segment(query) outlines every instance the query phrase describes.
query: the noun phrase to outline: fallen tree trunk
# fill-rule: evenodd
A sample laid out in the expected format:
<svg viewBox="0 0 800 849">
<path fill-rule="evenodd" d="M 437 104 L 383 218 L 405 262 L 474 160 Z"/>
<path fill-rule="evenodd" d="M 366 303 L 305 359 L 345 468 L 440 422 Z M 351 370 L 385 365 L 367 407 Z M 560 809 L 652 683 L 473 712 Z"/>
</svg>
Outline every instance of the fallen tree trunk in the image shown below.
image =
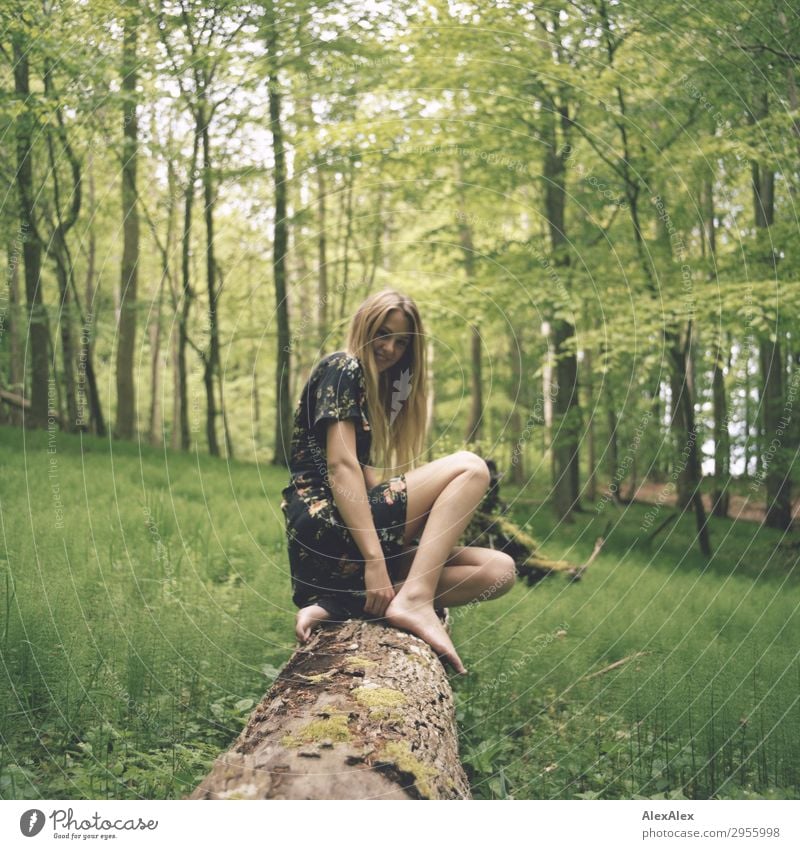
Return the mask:
<svg viewBox="0 0 800 849">
<path fill-rule="evenodd" d="M 229 751 L 219 757 L 211 771 L 189 798 L 196 799 L 470 799 L 469 785 L 459 759 L 452 692 L 441 662 L 425 642 L 406 632 L 359 620 L 352 620 L 336 627 L 324 628 L 292 656 Z"/>
</svg>

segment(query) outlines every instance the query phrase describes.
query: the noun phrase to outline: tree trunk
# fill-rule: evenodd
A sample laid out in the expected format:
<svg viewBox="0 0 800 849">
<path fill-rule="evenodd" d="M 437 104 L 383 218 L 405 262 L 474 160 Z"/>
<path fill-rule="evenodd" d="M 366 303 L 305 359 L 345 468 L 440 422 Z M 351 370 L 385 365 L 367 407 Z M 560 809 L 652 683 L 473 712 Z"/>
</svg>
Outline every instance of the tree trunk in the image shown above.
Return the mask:
<svg viewBox="0 0 800 849">
<path fill-rule="evenodd" d="M 464 438 L 467 445 L 477 442 L 481 439 L 483 427 L 482 369 L 481 354 L 481 336 L 478 327 L 472 325 L 470 329 L 470 356 L 471 394 L 470 413 Z"/>
<path fill-rule="evenodd" d="M 191 266 L 190 262 L 194 189 L 200 140 L 200 131 L 196 123 L 193 141 L 193 145 L 184 199 L 184 221 L 181 251 L 182 298 L 178 326 L 177 365 L 178 401 L 176 405 L 179 413 L 179 422 L 174 422 L 174 427 L 178 427 L 180 432 L 180 445 L 183 451 L 188 451 L 190 446 L 189 412 L 188 405 L 188 377 L 186 361 L 186 348 L 189 340 L 188 331 L 189 317 L 194 296 L 191 284 Z"/>
<path fill-rule="evenodd" d="M 522 349 L 522 334 L 520 328 L 512 324 L 509 340 L 510 344 L 509 356 L 510 361 L 511 381 L 509 388 L 509 398 L 513 406 L 509 423 L 509 435 L 512 446 L 510 461 L 511 469 L 511 481 L 520 487 L 525 481 L 525 463 L 526 447 L 529 436 L 524 433 L 520 409 L 524 408 L 525 396 L 522 375 L 524 353 Z M 524 425 L 529 435 L 532 431 L 532 422 L 528 419 Z"/>
<path fill-rule="evenodd" d="M 162 440 L 161 411 L 160 401 L 161 389 L 161 321 L 164 293 L 164 285 L 168 270 L 163 266 L 157 294 L 157 301 L 156 314 L 149 327 L 151 363 L 151 399 L 148 429 L 150 444 L 154 446 L 160 445 Z"/>
<path fill-rule="evenodd" d="M 687 433 L 685 429 L 681 400 L 685 394 L 689 392 L 687 384 L 688 374 L 684 373 L 683 377 L 673 369 L 670 373 L 671 397 L 671 404 L 672 460 L 672 478 L 676 486 L 676 504 L 679 510 L 683 510 L 687 508 L 691 500 L 693 490 L 696 485 L 692 480 L 692 472 L 687 461 L 687 447 L 693 439 L 693 435 Z M 672 362 L 677 362 L 674 356 Z"/>
<path fill-rule="evenodd" d="M 75 431 L 84 418 L 79 415 L 75 374 L 77 359 L 73 341 L 72 314 L 68 276 L 68 272 L 65 266 L 65 258 L 61 252 L 61 248 L 56 245 L 53 251 L 56 275 L 58 282 L 60 298 L 59 311 L 59 327 L 62 346 L 62 355 L 64 386 L 67 408 L 67 419 L 63 429 L 69 432 Z"/>
<path fill-rule="evenodd" d="M 471 324 L 470 331 L 470 378 L 471 382 L 470 405 L 470 412 L 464 432 L 464 441 L 468 445 L 481 439 L 483 408 L 481 366 L 481 340 L 479 328 Z M 474 263 L 475 253 L 471 229 L 468 222 L 463 191 L 465 179 L 463 160 L 459 158 L 458 162 L 459 178 L 458 185 L 459 207 L 458 228 L 460 245 L 462 251 L 467 288 L 471 289 L 474 284 L 475 270 Z"/>
<path fill-rule="evenodd" d="M 80 341 L 79 362 L 84 363 L 86 372 L 86 386 L 84 390 L 90 410 L 90 419 L 94 433 L 99 436 L 106 436 L 106 429 L 93 361 L 94 351 L 93 338 L 96 325 L 95 276 L 96 239 L 94 226 L 95 216 L 95 186 L 93 172 L 93 158 L 90 157 L 88 165 L 88 195 L 91 225 L 89 229 L 87 255 L 86 284 L 86 312 L 83 317 L 82 330 Z"/>
<path fill-rule="evenodd" d="M 213 217 L 214 204 L 212 180 L 208 105 L 203 101 L 199 112 L 202 130 L 203 164 L 202 176 L 206 233 L 206 268 L 208 304 L 209 343 L 204 362 L 204 381 L 207 405 L 206 430 L 209 454 L 214 457 L 220 455 L 216 429 L 217 412 L 215 394 L 215 376 L 219 369 L 218 305 L 215 280 L 216 268 L 214 253 L 214 240 Z"/>
<path fill-rule="evenodd" d="M 717 346 L 712 379 L 714 422 L 715 463 L 714 466 L 715 488 L 712 498 L 712 511 L 714 516 L 721 518 L 727 517 L 730 498 L 729 488 L 730 478 L 730 440 L 728 428 L 728 417 L 727 402 L 723 368 L 721 360 L 723 353 L 721 346 Z"/>
<path fill-rule="evenodd" d="M 459 759 L 452 692 L 441 663 L 426 643 L 408 633 L 355 619 L 317 633 L 310 643 L 295 652 L 229 751 L 218 758 L 211 772 L 191 795 L 191 799 L 470 799 L 469 786 Z"/>
<path fill-rule="evenodd" d="M 763 384 L 763 419 L 765 439 L 771 440 L 764 447 L 766 454 L 763 461 L 766 492 L 766 509 L 765 524 L 769 527 L 785 530 L 790 527 L 792 515 L 791 501 L 790 456 L 787 443 L 792 437 L 791 405 L 784 405 L 784 366 L 780 336 L 773 342 L 762 341 L 760 347 L 761 368 Z"/>
<path fill-rule="evenodd" d="M 271 3 L 268 12 L 267 51 L 272 66 L 268 78 L 270 126 L 274 159 L 275 212 L 273 246 L 273 270 L 277 326 L 276 389 L 276 405 L 273 465 L 287 467 L 289 462 L 292 427 L 292 400 L 290 396 L 290 376 L 291 366 L 289 317 L 287 295 L 286 257 L 288 241 L 287 200 L 287 171 L 281 109 L 280 83 L 277 71 L 277 55 L 278 47 L 275 11 Z"/>
<path fill-rule="evenodd" d="M 15 121 L 17 175 L 16 180 L 19 202 L 19 238 L 23 245 L 24 271 L 28 325 L 26 330 L 31 352 L 31 384 L 30 405 L 23 414 L 23 420 L 29 428 L 46 428 L 48 423 L 49 363 L 48 357 L 49 337 L 46 311 L 43 304 L 41 277 L 41 243 L 36 227 L 33 188 L 33 133 L 35 118 L 33 111 L 25 107 Z M 20 35 L 12 37 L 13 46 L 15 95 L 21 103 L 27 104 L 30 97 L 29 68 L 27 54 L 28 46 Z"/>
<path fill-rule="evenodd" d="M 698 544 L 704 557 L 711 557 L 711 546 L 706 517 L 699 485 L 701 478 L 701 474 L 694 406 L 694 392 L 688 380 L 689 368 L 687 364 L 687 350 L 691 352 L 691 336 L 689 335 L 685 349 L 674 343 L 669 352 L 674 366 L 674 373 L 687 375 L 687 379 L 681 386 L 681 391 L 677 402 L 683 433 L 687 436 L 682 451 L 689 479 L 692 483 L 691 502 L 695 513 Z M 691 322 L 687 333 L 691 334 Z"/>
<path fill-rule="evenodd" d="M 427 367 L 428 384 L 426 416 L 426 431 L 428 443 L 427 448 L 427 462 L 431 462 L 435 458 L 433 453 L 434 445 L 436 438 L 434 433 L 435 415 L 436 377 L 435 352 L 435 348 L 432 337 L 428 336 L 426 341 L 427 351 Z"/>
<path fill-rule="evenodd" d="M 714 471 L 715 487 L 712 497 L 712 514 L 716 517 L 723 518 L 727 517 L 730 497 L 729 493 L 730 445 L 726 391 L 724 377 L 724 354 L 722 332 L 718 331 L 713 353 L 712 387 L 714 444 Z M 713 180 L 710 175 L 705 181 L 703 189 L 704 244 L 708 249 L 708 257 L 711 269 L 710 278 L 713 283 L 716 279 L 716 232 L 713 189 Z"/>
<path fill-rule="evenodd" d="M 761 459 L 761 472 L 765 483 L 766 511 L 765 524 L 769 527 L 785 530 L 791 525 L 791 454 L 789 450 L 791 409 L 789 404 L 784 412 L 784 364 L 782 355 L 780 327 L 775 326 L 775 341 L 763 337 L 759 343 L 759 358 L 761 373 L 762 438 L 760 447 L 764 454 Z M 757 231 L 768 231 L 774 223 L 774 193 L 775 171 L 752 160 L 751 169 L 755 224 Z M 757 106 L 750 114 L 750 120 L 755 123 L 768 115 L 768 99 L 765 91 L 760 97 Z M 774 275 L 774 259 L 767 261 L 766 274 Z"/>
<path fill-rule="evenodd" d="M 21 239 L 9 244 L 8 251 L 8 267 L 9 303 L 8 313 L 9 341 L 9 368 L 8 377 L 10 390 L 20 395 L 24 395 L 24 362 L 20 336 L 19 320 L 22 313 L 20 300 L 19 283 L 19 269 L 20 251 L 22 247 Z M 22 422 L 21 408 L 14 408 L 9 415 L 10 423 L 17 426 Z"/>
<path fill-rule="evenodd" d="M 122 63 L 123 123 L 122 204 L 123 234 L 123 252 L 121 269 L 119 330 L 116 363 L 116 382 L 117 402 L 115 432 L 119 438 L 132 439 L 136 428 L 136 401 L 133 371 L 135 346 L 139 247 L 139 226 L 137 202 L 137 146 L 138 142 L 136 49 L 137 45 L 137 23 L 132 12 L 127 12 L 124 22 Z"/>
<path fill-rule="evenodd" d="M 619 446 L 618 429 L 619 425 L 613 392 L 611 386 L 611 379 L 609 376 L 606 382 L 606 394 L 605 392 L 608 436 L 608 470 L 610 482 L 615 483 L 619 467 Z M 613 488 L 611 493 L 614 502 L 619 501 L 618 488 Z"/>
<path fill-rule="evenodd" d="M 317 166 L 317 188 L 318 192 L 317 205 L 318 251 L 318 300 L 317 329 L 318 345 L 320 349 L 324 346 L 328 332 L 328 278 L 327 255 L 326 210 L 326 188 L 322 164 L 321 160 Z"/>
<path fill-rule="evenodd" d="M 344 197 L 345 203 L 345 231 L 343 247 L 341 288 L 342 292 L 339 317 L 341 323 L 344 320 L 348 304 L 349 274 L 349 263 L 350 243 L 352 239 L 353 223 L 353 195 L 355 178 L 354 158 L 350 157 L 349 161 L 348 174 L 345 178 L 346 188 Z"/>
<path fill-rule="evenodd" d="M 586 409 L 591 411 L 589 421 L 587 425 L 588 430 L 587 437 L 587 471 L 586 494 L 591 501 L 595 501 L 597 496 L 597 470 L 596 447 L 596 431 L 595 416 L 597 411 L 595 407 L 593 369 L 591 350 L 584 349 L 585 381 L 585 387 Z"/>
<path fill-rule="evenodd" d="M 573 323 L 555 317 L 552 322 L 552 335 L 555 361 L 553 394 L 553 434 L 551 450 L 552 494 L 553 506 L 558 519 L 570 521 L 579 497 L 579 414 L 577 357 L 570 344 L 575 334 Z M 550 98 L 543 110 L 543 134 L 546 147 L 543 168 L 544 192 L 544 214 L 547 221 L 552 259 L 539 259 L 554 284 L 563 310 L 568 308 L 568 295 L 563 277 L 570 265 L 567 236 L 565 228 L 566 184 L 566 163 L 569 120 L 567 105 Z M 557 143 L 556 118 L 560 121 L 562 145 Z"/>
</svg>

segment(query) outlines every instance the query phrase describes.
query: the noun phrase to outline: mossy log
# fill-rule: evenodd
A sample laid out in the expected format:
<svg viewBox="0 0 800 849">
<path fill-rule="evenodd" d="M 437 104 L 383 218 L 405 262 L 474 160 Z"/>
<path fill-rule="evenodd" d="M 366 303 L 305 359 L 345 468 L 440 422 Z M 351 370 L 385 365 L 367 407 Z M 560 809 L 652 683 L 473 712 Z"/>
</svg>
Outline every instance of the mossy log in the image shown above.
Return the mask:
<svg viewBox="0 0 800 849">
<path fill-rule="evenodd" d="M 211 772 L 193 792 L 191 799 L 470 799 L 469 785 L 458 755 L 453 696 L 442 664 L 426 643 L 407 632 L 360 620 L 351 620 L 341 625 L 321 629 L 308 644 L 295 652 L 253 714 L 230 750 L 218 758 Z"/>
</svg>

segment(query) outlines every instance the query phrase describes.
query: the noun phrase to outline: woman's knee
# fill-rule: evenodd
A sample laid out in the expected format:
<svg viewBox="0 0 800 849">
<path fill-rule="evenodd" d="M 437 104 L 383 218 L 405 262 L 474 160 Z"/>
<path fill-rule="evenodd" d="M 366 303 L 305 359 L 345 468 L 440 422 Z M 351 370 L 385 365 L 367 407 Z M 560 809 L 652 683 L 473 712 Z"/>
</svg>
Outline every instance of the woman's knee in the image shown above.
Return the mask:
<svg viewBox="0 0 800 849">
<path fill-rule="evenodd" d="M 515 562 L 511 556 L 503 552 L 494 552 L 494 553 L 488 565 L 490 583 L 491 597 L 496 598 L 510 591 L 514 585 L 516 574 L 516 569 Z"/>
<path fill-rule="evenodd" d="M 474 452 L 466 450 L 461 450 L 452 455 L 454 459 L 458 464 L 462 472 L 466 471 L 474 475 L 484 483 L 487 489 L 491 481 L 491 475 L 486 461 L 479 455 Z"/>
</svg>

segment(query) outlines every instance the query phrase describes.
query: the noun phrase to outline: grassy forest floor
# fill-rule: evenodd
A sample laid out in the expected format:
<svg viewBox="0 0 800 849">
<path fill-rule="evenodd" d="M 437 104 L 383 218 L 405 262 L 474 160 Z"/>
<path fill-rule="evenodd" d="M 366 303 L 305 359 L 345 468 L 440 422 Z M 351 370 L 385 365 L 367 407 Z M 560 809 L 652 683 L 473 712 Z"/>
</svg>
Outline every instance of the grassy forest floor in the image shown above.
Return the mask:
<svg viewBox="0 0 800 849">
<path fill-rule="evenodd" d="M 0 798 L 176 798 L 188 793 L 232 740 L 295 646 L 279 491 L 286 481 L 285 470 L 94 439 L 0 428 L 0 632 L 3 682 L 0 688 Z M 779 534 L 751 522 L 711 521 L 715 556 L 705 563 L 694 547 L 691 516 L 670 523 L 649 547 L 643 530 L 649 505 L 589 504 L 572 525 L 555 525 L 547 506 L 530 503 L 534 483 L 517 502 L 507 485 L 501 494 L 550 557 L 584 562 L 597 536 L 608 529 L 607 544 L 579 584 L 553 576 L 530 588 L 521 582 L 498 601 L 454 611 L 454 639 L 471 675 L 454 683 L 462 752 L 476 798 L 799 797 L 800 775 L 800 677 L 797 549 Z"/>
</svg>

